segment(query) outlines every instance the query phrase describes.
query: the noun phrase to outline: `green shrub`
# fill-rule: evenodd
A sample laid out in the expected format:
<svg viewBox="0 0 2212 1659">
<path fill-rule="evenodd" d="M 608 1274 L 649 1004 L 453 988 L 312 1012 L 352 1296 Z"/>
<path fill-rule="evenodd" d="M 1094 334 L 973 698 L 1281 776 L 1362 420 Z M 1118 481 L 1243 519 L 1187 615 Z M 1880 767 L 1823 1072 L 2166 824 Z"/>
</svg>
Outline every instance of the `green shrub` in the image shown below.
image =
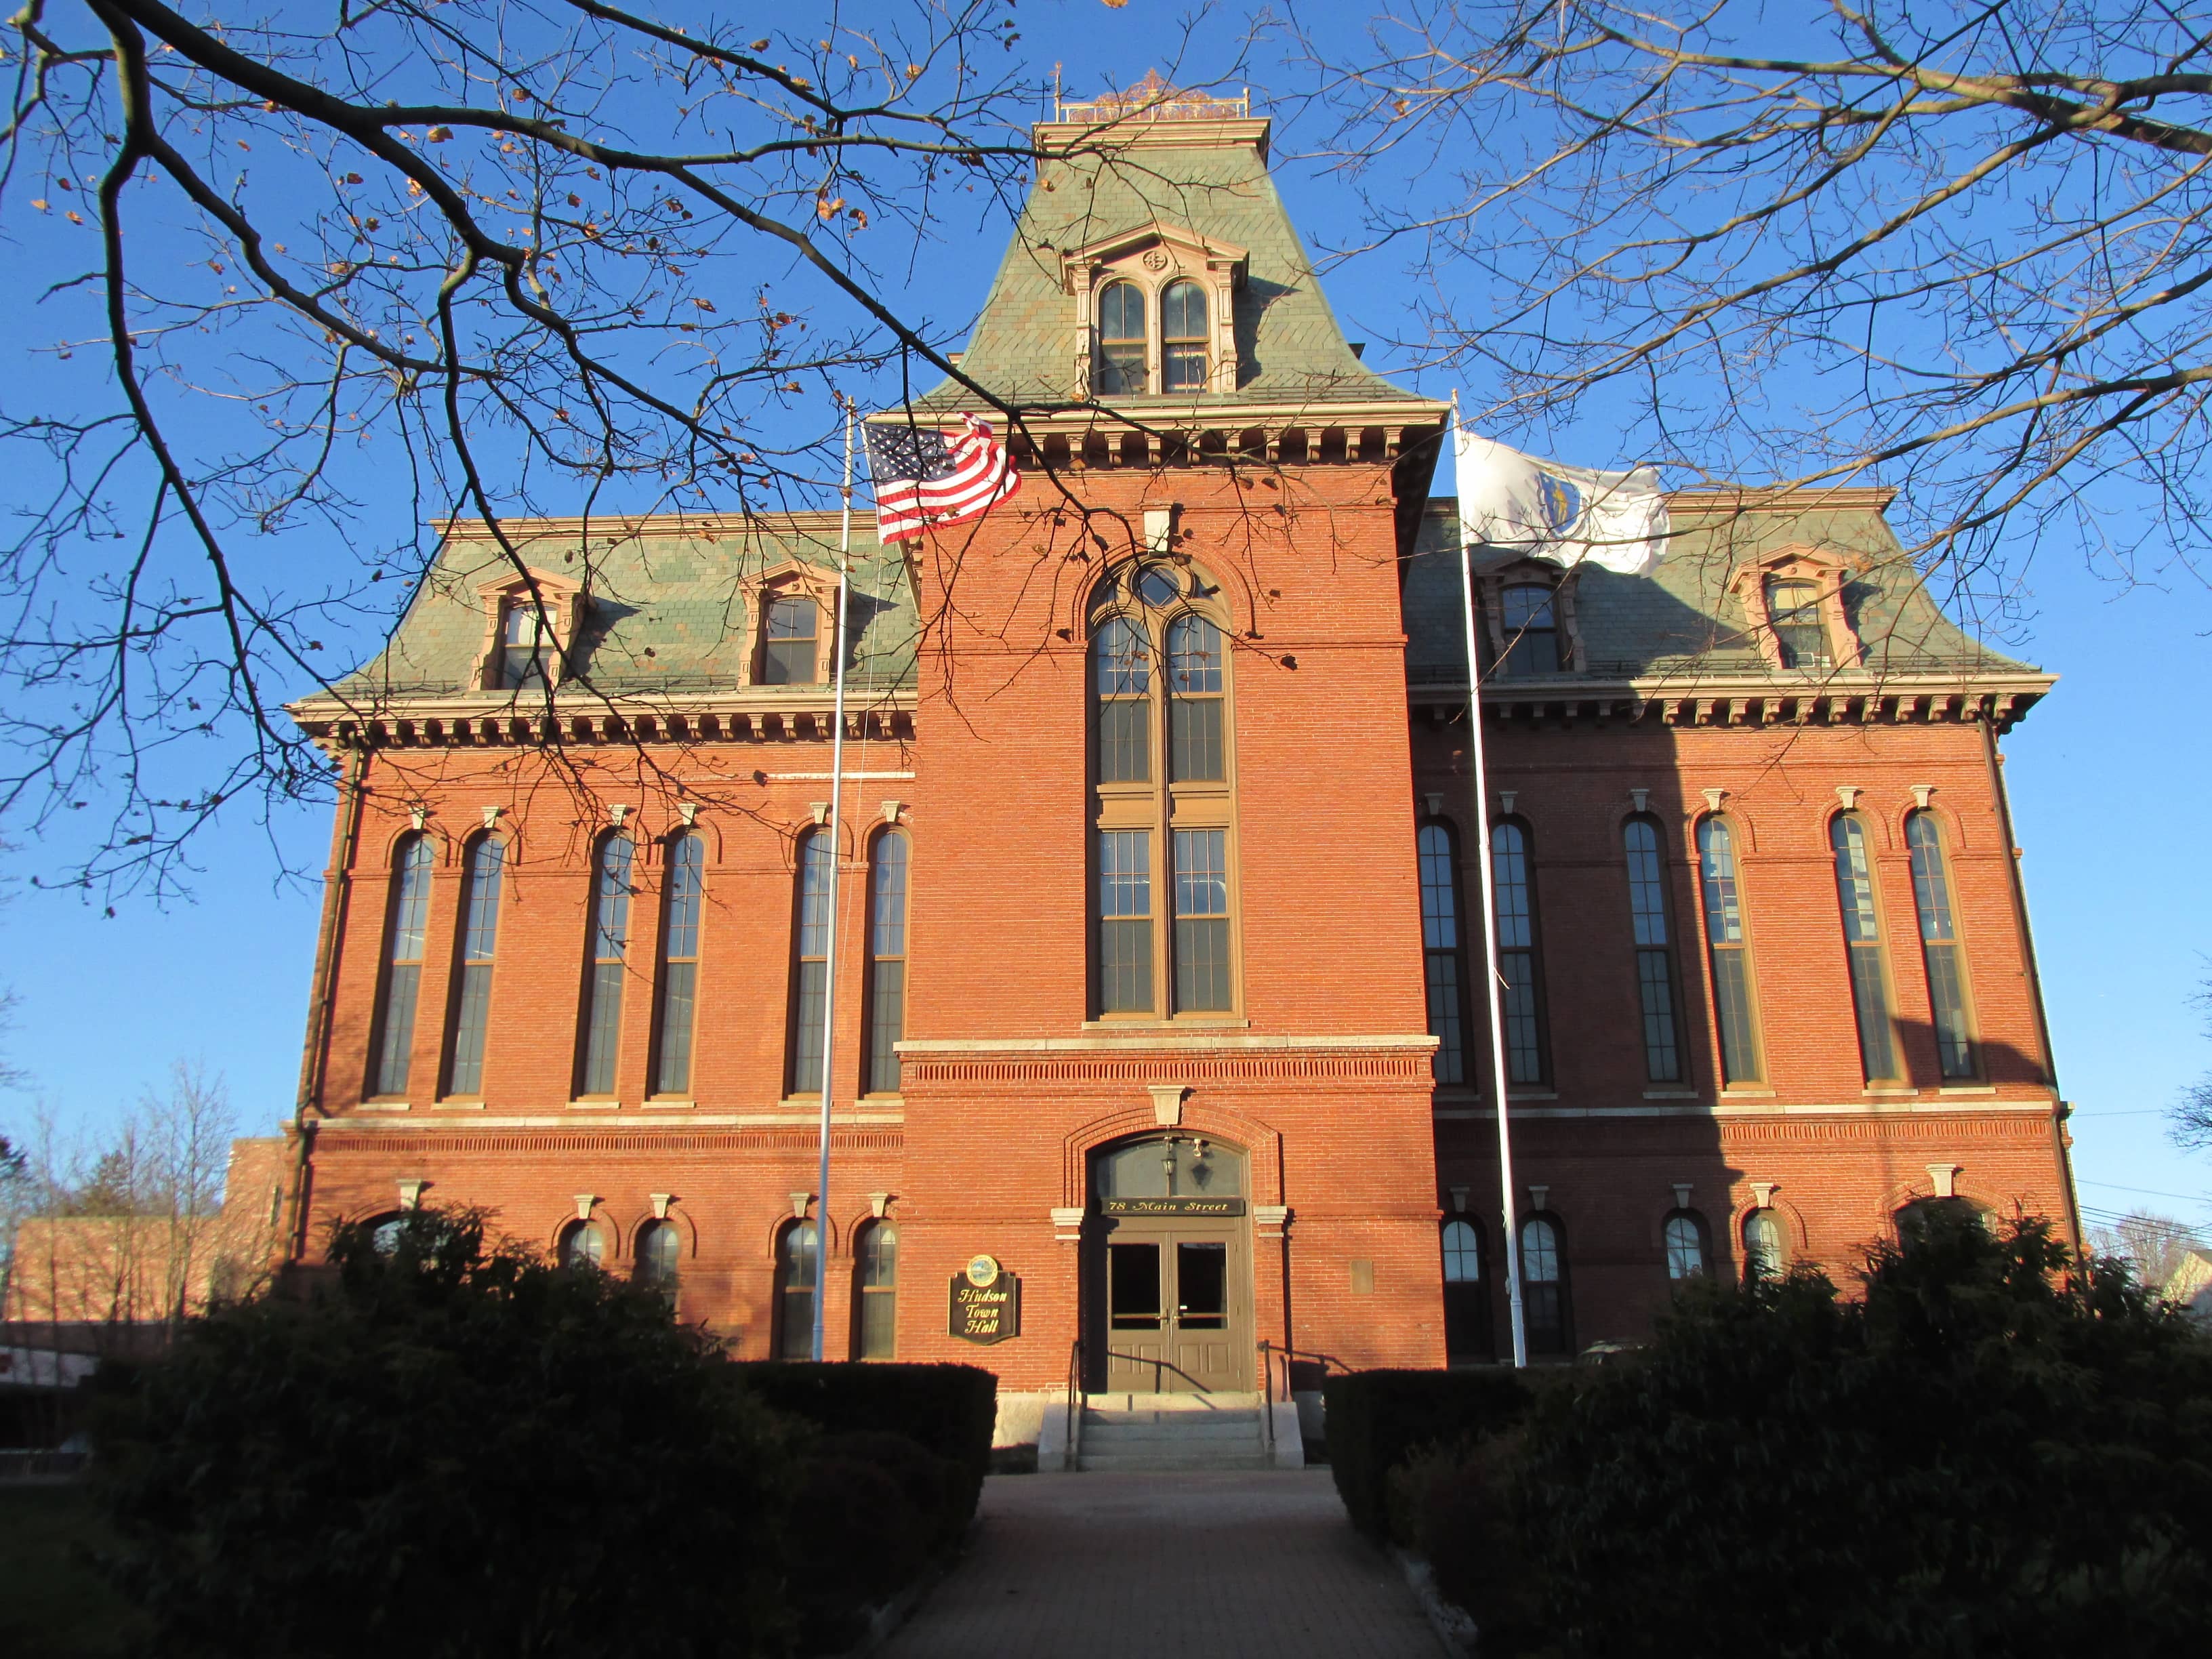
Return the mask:
<svg viewBox="0 0 2212 1659">
<path fill-rule="evenodd" d="M 1910 1249 L 1870 1248 L 1856 1303 L 1809 1271 L 1767 1285 L 1704 1287 L 1684 1299 L 1640 1357 L 1539 1404 L 1509 1472 L 1472 1474 L 1454 1526 L 1432 1528 L 1428 1542 L 1441 1582 L 1457 1585 L 1480 1623 L 1483 1575 L 1517 1570 L 1540 1585 L 1547 1626 L 1568 1653 L 1616 1656 L 1751 1649 L 1779 1656 L 1969 1656 L 2024 1651 L 2200 1654 L 2212 1603 L 2212 1347 L 2106 1262 L 2075 1270 L 2045 1222 L 2021 1218 L 1993 1231 L 1961 1217 L 1933 1217 Z M 1486 1653 L 1531 1651 L 1490 1637 Z"/>
<path fill-rule="evenodd" d="M 550 1659 L 635 1652 L 697 1659 L 782 1653 L 789 1638 L 782 1534 L 792 1482 L 791 1426 L 731 1384 L 727 1360 L 675 1322 L 659 1294 L 592 1273 L 555 1268 L 520 1246 L 488 1246 L 481 1215 L 425 1212 L 411 1218 L 387 1257 L 361 1229 L 340 1230 L 331 1246 L 336 1273 L 305 1300 L 255 1299 L 188 1323 L 168 1357 L 112 1379 L 97 1416 L 94 1492 L 119 1540 L 109 1569 L 151 1618 L 163 1659 L 417 1655 L 426 1659 Z"/>
<path fill-rule="evenodd" d="M 1325 1384 L 1328 1452 L 1334 1483 L 1354 1524 L 1376 1540 L 1390 1537 L 1388 1481 L 1390 1472 L 1419 1448 L 1462 1442 L 1509 1426 L 1527 1413 L 1533 1398 L 1528 1384 L 1510 1371 L 1379 1370 L 1330 1376 Z"/>
<path fill-rule="evenodd" d="M 996 1377 L 981 1368 L 950 1364 L 842 1364 L 767 1361 L 742 1364 L 735 1368 L 744 1389 L 766 1405 L 813 1424 L 829 1434 L 885 1431 L 908 1437 L 940 1457 L 952 1460 L 963 1473 L 958 1492 L 958 1525 L 963 1528 L 975 1511 L 983 1477 L 988 1473 L 996 1417 Z"/>
<path fill-rule="evenodd" d="M 864 1634 L 870 1608 L 886 1602 L 924 1569 L 927 1559 L 926 1516 L 914 1505 L 896 1472 L 878 1457 L 838 1447 L 835 1437 L 827 1437 L 799 1462 L 795 1490 L 784 1521 L 793 1601 L 799 1615 L 801 1650 L 813 1655 L 848 1650 Z"/>
</svg>

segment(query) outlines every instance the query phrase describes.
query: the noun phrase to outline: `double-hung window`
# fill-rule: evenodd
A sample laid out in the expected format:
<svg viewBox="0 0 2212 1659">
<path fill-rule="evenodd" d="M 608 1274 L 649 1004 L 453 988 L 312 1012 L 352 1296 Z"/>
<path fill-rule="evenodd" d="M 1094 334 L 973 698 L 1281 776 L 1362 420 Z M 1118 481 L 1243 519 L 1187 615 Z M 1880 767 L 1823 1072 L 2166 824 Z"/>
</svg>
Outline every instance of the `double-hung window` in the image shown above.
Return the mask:
<svg viewBox="0 0 2212 1659">
<path fill-rule="evenodd" d="M 1843 813 L 1832 820 L 1831 833 L 1837 887 L 1864 1077 L 1869 1084 L 1901 1077 L 1893 1027 L 1881 918 L 1872 869 L 1866 823 L 1856 813 Z"/>
<path fill-rule="evenodd" d="M 1906 820 L 1906 836 L 1941 1075 L 1947 1079 L 1971 1079 L 1978 1074 L 1975 1045 L 1967 999 L 1962 947 L 1957 933 L 1941 832 L 1931 811 L 1915 811 Z"/>
<path fill-rule="evenodd" d="M 1754 1012 L 1752 969 L 1740 896 L 1733 834 L 1726 819 L 1707 817 L 1698 829 L 1701 888 L 1713 1004 L 1719 1039 L 1723 1080 L 1729 1085 L 1757 1082 L 1762 1076 Z"/>
</svg>

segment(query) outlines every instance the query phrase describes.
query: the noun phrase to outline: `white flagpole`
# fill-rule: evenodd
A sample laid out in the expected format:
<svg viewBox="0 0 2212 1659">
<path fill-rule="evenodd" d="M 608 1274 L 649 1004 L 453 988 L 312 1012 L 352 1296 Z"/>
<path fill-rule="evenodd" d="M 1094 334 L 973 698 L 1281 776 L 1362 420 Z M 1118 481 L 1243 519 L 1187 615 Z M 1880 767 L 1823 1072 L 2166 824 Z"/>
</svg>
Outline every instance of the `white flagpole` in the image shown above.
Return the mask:
<svg viewBox="0 0 2212 1659">
<path fill-rule="evenodd" d="M 849 399 L 846 405 L 840 549 L 834 629 L 831 799 L 829 823 L 828 934 L 825 950 L 817 1208 L 816 1274 L 811 1355 L 817 1363 L 823 1359 L 830 1218 L 830 1194 L 832 1099 L 836 1066 L 836 1025 L 841 853 L 842 754 L 845 729 L 847 623 L 853 487 L 854 410 Z"/>
<path fill-rule="evenodd" d="M 1466 654 L 1468 675 L 1473 787 L 1485 939 L 1485 1001 L 1488 1015 L 1498 1129 L 1501 1204 L 1514 1367 L 1527 1367 L 1527 1343 L 1507 1096 L 1507 1065 L 1504 1038 L 1493 860 L 1491 848 L 1477 630 L 1471 570 L 1473 550 L 1462 544 L 1459 549 Z M 1452 404 L 1453 453 L 1456 463 L 1459 420 L 1457 392 Z"/>
</svg>

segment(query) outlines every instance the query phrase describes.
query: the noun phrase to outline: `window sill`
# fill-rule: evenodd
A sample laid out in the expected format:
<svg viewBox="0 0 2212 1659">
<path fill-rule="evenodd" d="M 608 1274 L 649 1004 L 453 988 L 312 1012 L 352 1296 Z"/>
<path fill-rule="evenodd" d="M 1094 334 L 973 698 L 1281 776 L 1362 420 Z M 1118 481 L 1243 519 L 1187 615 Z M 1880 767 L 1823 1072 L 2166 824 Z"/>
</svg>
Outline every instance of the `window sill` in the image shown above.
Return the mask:
<svg viewBox="0 0 2212 1659">
<path fill-rule="evenodd" d="M 411 1103 L 402 1100 L 365 1100 L 359 1103 L 355 1109 L 363 1112 L 384 1112 L 402 1113 L 412 1111 Z"/>
<path fill-rule="evenodd" d="M 1126 1018 L 1109 1018 L 1084 1022 L 1080 1029 L 1087 1032 L 1136 1031 L 1146 1032 L 1185 1030 L 1208 1030 L 1249 1029 L 1251 1021 L 1242 1018 L 1196 1016 L 1160 1019 L 1140 1016 Z"/>
<path fill-rule="evenodd" d="M 1939 1096 L 1951 1097 L 1969 1096 L 1994 1096 L 1996 1091 L 1994 1085 L 1944 1085 L 1936 1090 Z"/>
<path fill-rule="evenodd" d="M 695 1110 L 697 1103 L 695 1099 L 653 1097 L 641 1103 L 645 1110 Z"/>
<path fill-rule="evenodd" d="M 453 1098 L 436 1101 L 433 1104 L 433 1109 L 441 1111 L 482 1111 L 486 1109 L 486 1103 L 482 1098 Z"/>
<path fill-rule="evenodd" d="M 1916 1098 L 1921 1092 L 1917 1088 L 1869 1088 L 1862 1091 L 1864 1098 Z"/>
<path fill-rule="evenodd" d="M 573 1099 L 567 1103 L 568 1109 L 575 1110 L 609 1111 L 619 1109 L 622 1103 L 617 1098 L 586 1098 L 582 1099 Z"/>
<path fill-rule="evenodd" d="M 1557 1091 L 1534 1091 L 1509 1090 L 1507 1098 L 1509 1102 L 1532 1101 L 1555 1101 L 1560 1097 Z"/>
<path fill-rule="evenodd" d="M 1646 1089 L 1642 1093 L 1642 1098 L 1648 1100 L 1697 1100 L 1702 1097 L 1697 1090 L 1666 1089 Z"/>
<path fill-rule="evenodd" d="M 1742 1088 L 1731 1086 L 1723 1088 L 1719 1097 L 1723 1101 L 1743 1099 L 1772 1099 L 1776 1097 L 1776 1091 L 1771 1089 L 1757 1088 Z"/>
</svg>

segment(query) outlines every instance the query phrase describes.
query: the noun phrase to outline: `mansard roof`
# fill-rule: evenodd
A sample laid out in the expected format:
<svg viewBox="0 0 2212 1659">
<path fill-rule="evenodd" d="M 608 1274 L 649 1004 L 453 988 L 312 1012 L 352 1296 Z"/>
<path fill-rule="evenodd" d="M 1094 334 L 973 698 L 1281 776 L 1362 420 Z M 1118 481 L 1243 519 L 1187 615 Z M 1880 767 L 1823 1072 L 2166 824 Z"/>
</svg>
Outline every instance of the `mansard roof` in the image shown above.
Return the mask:
<svg viewBox="0 0 2212 1659">
<path fill-rule="evenodd" d="M 1750 631 L 1736 579 L 1743 570 L 1793 548 L 1846 564 L 1844 609 L 1866 649 L 1862 667 L 1820 674 L 1821 681 L 1853 684 L 1933 676 L 1957 682 L 1997 680 L 2032 698 L 2051 683 L 2039 669 L 1989 648 L 1960 628 L 1933 598 L 1882 514 L 1890 491 L 1854 488 L 1776 497 L 1717 491 L 1678 493 L 1669 502 L 1674 534 L 1664 559 L 1651 577 L 1627 576 L 1587 566 L 1575 576 L 1574 611 L 1586 659 L 1582 674 L 1512 682 L 1510 690 L 1571 699 L 1582 685 L 1633 684 L 1640 688 L 1770 680 L 1802 685 L 1808 677 L 1771 669 Z M 1465 687 L 1467 680 L 1460 582 L 1454 554 L 1459 542 L 1455 499 L 1431 498 L 1406 574 L 1404 600 L 1410 686 Z"/>
<path fill-rule="evenodd" d="M 1078 122 L 1040 123 L 1036 134 L 1044 158 L 961 363 L 963 373 L 1009 402 L 1061 402 L 1090 395 L 1073 371 L 1079 354 L 1075 302 L 1066 288 L 1066 258 L 1163 228 L 1169 234 L 1233 250 L 1242 256 L 1242 277 L 1232 299 L 1240 378 L 1236 392 L 1173 393 L 1177 407 L 1406 402 L 1410 396 L 1364 365 L 1348 344 L 1267 170 L 1266 120 L 1201 121 L 1164 118 L 1140 128 L 1102 130 Z M 921 409 L 952 409 L 974 399 L 958 382 L 948 380 L 916 402 Z"/>
<path fill-rule="evenodd" d="M 792 564 L 819 569 L 834 581 L 840 525 L 836 513 L 799 513 L 760 517 L 678 515 L 641 519 L 505 520 L 501 527 L 529 568 L 581 580 L 585 601 L 575 641 L 568 653 L 568 681 L 616 698 L 713 692 L 736 686 L 752 641 L 744 586 Z M 488 632 L 483 588 L 513 574 L 513 562 L 480 525 L 460 525 L 451 533 L 385 651 L 327 695 L 362 702 L 470 695 L 505 703 L 509 695 L 475 690 Z M 906 688 L 913 678 L 916 636 L 915 603 L 903 557 L 876 543 L 868 517 L 854 517 L 848 684 L 878 690 Z M 754 688 L 750 695 L 808 696 L 811 688 Z"/>
</svg>

